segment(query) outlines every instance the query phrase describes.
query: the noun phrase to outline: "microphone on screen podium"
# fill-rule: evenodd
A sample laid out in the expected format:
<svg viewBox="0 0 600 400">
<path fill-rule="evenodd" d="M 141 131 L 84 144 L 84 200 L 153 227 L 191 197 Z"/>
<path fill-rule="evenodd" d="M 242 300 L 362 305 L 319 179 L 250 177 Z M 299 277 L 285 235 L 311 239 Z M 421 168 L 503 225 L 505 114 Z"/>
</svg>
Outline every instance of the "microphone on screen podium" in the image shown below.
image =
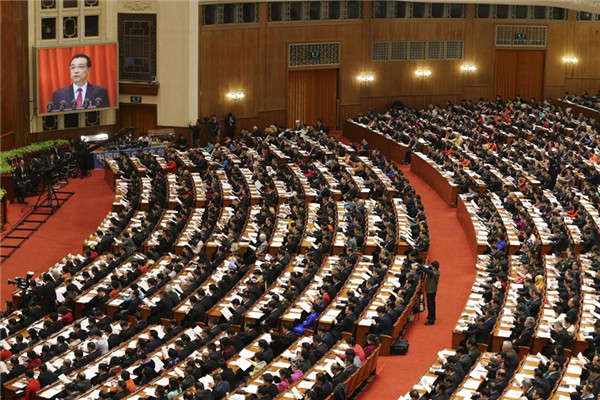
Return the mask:
<svg viewBox="0 0 600 400">
<path fill-rule="evenodd" d="M 61 100 L 59 103 L 59 111 L 63 111 L 65 109 L 66 105 L 67 104 L 65 100 Z"/>
<path fill-rule="evenodd" d="M 100 97 L 97 97 L 94 99 L 94 103 L 96 107 L 100 107 L 101 103 L 102 103 L 102 99 Z"/>
<path fill-rule="evenodd" d="M 71 109 L 73 109 L 73 110 L 77 108 L 77 100 L 75 99 L 74 98 L 71 102 Z"/>
<path fill-rule="evenodd" d="M 48 101 L 47 107 L 47 111 L 48 113 L 53 111 L 55 108 L 55 106 L 53 102 L 51 100 L 49 103 Z"/>
<path fill-rule="evenodd" d="M 88 98 L 87 97 L 84 101 L 83 106 L 83 108 L 89 108 L 91 105 L 91 100 Z"/>
</svg>

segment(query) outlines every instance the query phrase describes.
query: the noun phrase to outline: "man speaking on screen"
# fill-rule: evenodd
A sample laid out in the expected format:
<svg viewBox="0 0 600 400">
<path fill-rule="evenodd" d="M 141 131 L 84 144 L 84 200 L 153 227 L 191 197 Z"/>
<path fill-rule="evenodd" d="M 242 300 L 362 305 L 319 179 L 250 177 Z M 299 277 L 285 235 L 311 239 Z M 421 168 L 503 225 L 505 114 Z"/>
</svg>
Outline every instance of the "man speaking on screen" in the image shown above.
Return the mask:
<svg viewBox="0 0 600 400">
<path fill-rule="evenodd" d="M 51 103 L 49 105 L 49 109 L 61 111 L 64 109 L 80 109 L 94 107 L 96 108 L 109 107 L 108 93 L 106 88 L 89 83 L 88 78 L 92 65 L 92 61 L 89 56 L 79 53 L 73 56 L 70 62 L 70 76 L 73 84 L 67 87 L 54 91 Z"/>
</svg>

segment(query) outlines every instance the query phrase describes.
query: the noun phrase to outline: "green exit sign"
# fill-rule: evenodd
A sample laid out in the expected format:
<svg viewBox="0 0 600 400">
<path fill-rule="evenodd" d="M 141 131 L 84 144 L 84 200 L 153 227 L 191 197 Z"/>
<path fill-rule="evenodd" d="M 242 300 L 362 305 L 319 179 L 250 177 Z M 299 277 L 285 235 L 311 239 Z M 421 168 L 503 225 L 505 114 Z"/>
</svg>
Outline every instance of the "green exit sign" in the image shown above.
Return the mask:
<svg viewBox="0 0 600 400">
<path fill-rule="evenodd" d="M 130 98 L 130 102 L 133 103 L 141 103 L 142 101 L 142 97 L 140 96 L 131 96 Z"/>
<path fill-rule="evenodd" d="M 314 59 L 320 58 L 320 51 L 311 51 L 310 53 L 310 57 Z"/>
<path fill-rule="evenodd" d="M 527 36 L 527 34 L 525 33 L 517 33 L 516 35 L 516 39 L 521 40 L 526 40 Z"/>
</svg>

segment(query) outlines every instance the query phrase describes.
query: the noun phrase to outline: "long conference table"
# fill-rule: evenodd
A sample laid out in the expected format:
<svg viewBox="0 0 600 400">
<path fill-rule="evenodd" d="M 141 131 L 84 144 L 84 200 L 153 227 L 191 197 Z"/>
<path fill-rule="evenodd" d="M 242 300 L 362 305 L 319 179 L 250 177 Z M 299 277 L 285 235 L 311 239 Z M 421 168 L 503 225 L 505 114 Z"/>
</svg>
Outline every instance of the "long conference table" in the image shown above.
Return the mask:
<svg viewBox="0 0 600 400">
<path fill-rule="evenodd" d="M 591 108 L 575 103 L 559 99 L 550 98 L 550 103 L 555 106 L 565 108 L 571 108 L 574 114 L 582 114 L 589 117 L 596 119 L 596 121 L 600 121 L 600 111 L 595 110 Z"/>
<path fill-rule="evenodd" d="M 452 184 L 448 180 L 436 166 L 434 162 L 430 160 L 423 154 L 418 152 L 414 152 L 411 158 L 411 171 L 427 182 L 440 196 L 450 207 L 457 207 L 457 200 L 460 188 L 456 185 Z"/>
<path fill-rule="evenodd" d="M 359 143 L 365 138 L 370 143 L 371 148 L 381 150 L 384 155 L 399 163 L 405 163 L 408 146 L 398 142 L 389 137 L 385 134 L 375 131 L 361 124 L 356 123 L 352 121 L 344 120 L 342 125 L 344 136 Z"/>
</svg>

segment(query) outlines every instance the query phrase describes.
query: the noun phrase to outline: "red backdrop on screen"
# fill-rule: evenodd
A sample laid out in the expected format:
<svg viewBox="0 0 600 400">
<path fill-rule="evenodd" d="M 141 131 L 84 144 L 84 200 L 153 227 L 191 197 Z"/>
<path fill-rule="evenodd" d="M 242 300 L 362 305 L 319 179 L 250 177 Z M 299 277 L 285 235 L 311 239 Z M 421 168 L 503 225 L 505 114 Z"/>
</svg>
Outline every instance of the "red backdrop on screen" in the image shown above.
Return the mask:
<svg viewBox="0 0 600 400">
<path fill-rule="evenodd" d="M 47 114 L 46 104 L 51 101 L 54 91 L 72 85 L 72 81 L 70 77 L 70 62 L 73 55 L 80 53 L 88 55 L 92 61 L 88 82 L 106 88 L 108 93 L 110 107 L 117 106 L 117 44 L 107 44 L 103 45 L 77 46 L 70 47 L 42 49 L 38 49 L 38 114 Z"/>
</svg>

